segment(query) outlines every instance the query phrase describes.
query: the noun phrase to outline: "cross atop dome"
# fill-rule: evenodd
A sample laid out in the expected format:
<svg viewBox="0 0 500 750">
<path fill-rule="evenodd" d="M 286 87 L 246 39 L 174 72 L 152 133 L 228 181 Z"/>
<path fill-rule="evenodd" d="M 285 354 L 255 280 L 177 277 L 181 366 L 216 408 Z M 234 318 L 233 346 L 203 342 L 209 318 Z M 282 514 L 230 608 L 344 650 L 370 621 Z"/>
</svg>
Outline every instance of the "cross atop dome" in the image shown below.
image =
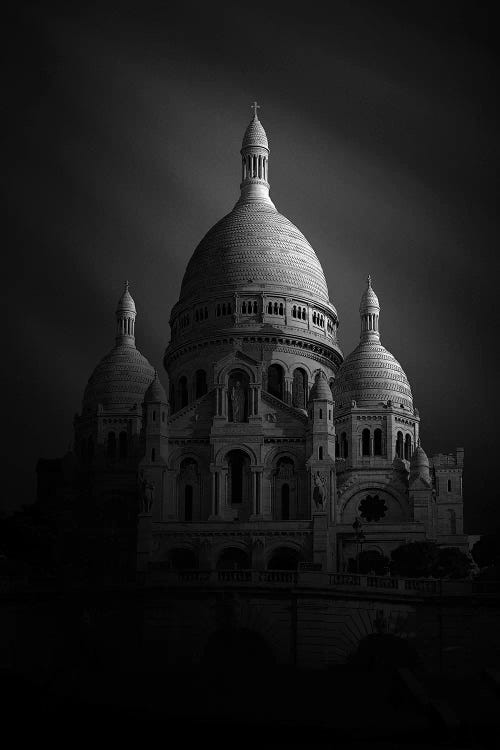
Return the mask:
<svg viewBox="0 0 500 750">
<path fill-rule="evenodd" d="M 251 106 L 253 108 L 254 112 L 254 119 L 259 119 L 258 116 L 257 109 L 261 108 L 255 100 Z"/>
</svg>

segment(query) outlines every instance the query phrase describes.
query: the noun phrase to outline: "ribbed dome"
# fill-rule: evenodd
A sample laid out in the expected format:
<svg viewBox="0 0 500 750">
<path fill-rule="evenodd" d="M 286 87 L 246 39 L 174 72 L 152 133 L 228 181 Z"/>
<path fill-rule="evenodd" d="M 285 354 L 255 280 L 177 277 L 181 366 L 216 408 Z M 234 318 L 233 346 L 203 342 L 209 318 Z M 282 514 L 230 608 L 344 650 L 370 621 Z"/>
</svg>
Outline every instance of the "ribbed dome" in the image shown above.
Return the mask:
<svg viewBox="0 0 500 750">
<path fill-rule="evenodd" d="M 143 355 L 133 346 L 125 344 L 118 344 L 100 361 L 89 380 L 84 393 L 83 402 L 83 411 L 89 409 L 93 410 L 101 403 L 105 408 L 116 407 L 131 408 L 142 404 L 146 390 L 153 380 L 155 373 L 154 369 Z"/>
<path fill-rule="evenodd" d="M 360 307 L 360 313 L 362 314 L 373 309 L 380 309 L 379 300 L 371 285 L 371 278 L 369 275 L 367 281 L 368 282 L 367 287 L 363 294 L 361 298 Z"/>
<path fill-rule="evenodd" d="M 154 379 L 147 389 L 144 398 L 144 402 L 149 402 L 156 403 L 160 402 L 167 403 L 167 397 L 165 391 L 156 371 Z"/>
<path fill-rule="evenodd" d="M 121 296 L 118 303 L 117 309 L 117 313 L 124 312 L 131 312 L 135 313 L 136 309 L 134 301 L 129 291 L 129 284 L 127 280 L 124 291 Z"/>
<path fill-rule="evenodd" d="M 256 115 L 254 117 L 247 128 L 244 135 L 242 145 L 242 149 L 249 147 L 263 147 L 269 149 L 267 136 L 263 127 Z"/>
<path fill-rule="evenodd" d="M 362 341 L 356 348 L 345 360 L 341 366 L 334 384 L 334 396 L 337 407 L 347 405 L 353 400 L 360 405 L 392 401 L 396 407 L 402 405 L 412 411 L 413 405 L 411 389 L 407 378 L 400 364 L 390 352 L 378 342 L 372 341 Z"/>
<path fill-rule="evenodd" d="M 299 294 L 328 304 L 328 291 L 323 271 L 314 251 L 302 233 L 285 217 L 278 212 L 271 203 L 255 201 L 245 202 L 239 200 L 233 210 L 216 224 L 205 236 L 199 244 L 189 262 L 182 282 L 181 297 L 194 296 L 216 288 L 235 291 L 252 283 L 259 287 Z"/>
<path fill-rule="evenodd" d="M 309 401 L 320 399 L 321 400 L 332 400 L 332 393 L 329 386 L 325 373 L 323 371 L 319 371 L 317 374 L 309 395 Z"/>
</svg>

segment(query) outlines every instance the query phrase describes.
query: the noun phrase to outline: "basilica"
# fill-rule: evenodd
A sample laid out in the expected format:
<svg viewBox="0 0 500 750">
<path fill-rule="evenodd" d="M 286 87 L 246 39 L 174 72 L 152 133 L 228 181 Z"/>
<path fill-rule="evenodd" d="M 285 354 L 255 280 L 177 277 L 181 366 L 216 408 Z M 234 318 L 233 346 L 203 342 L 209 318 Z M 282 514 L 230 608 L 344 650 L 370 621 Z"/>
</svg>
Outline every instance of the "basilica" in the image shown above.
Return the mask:
<svg viewBox="0 0 500 750">
<path fill-rule="evenodd" d="M 419 438 L 420 418 L 404 368 L 382 344 L 383 316 L 371 277 L 359 282 L 360 339 L 355 349 L 345 357 L 338 339 L 339 315 L 330 298 L 324 273 L 315 252 L 300 230 L 277 210 L 270 196 L 270 146 L 256 109 L 241 142 L 241 192 L 232 210 L 211 228 L 191 255 L 170 320 L 170 337 L 163 359 L 166 377 L 156 372 L 136 346 L 136 307 L 127 283 L 117 306 L 115 345 L 96 367 L 87 384 L 80 413 L 76 414 L 72 471 L 79 476 L 79 492 L 100 517 L 134 530 L 134 566 L 143 575 L 162 568 L 192 570 L 231 569 L 349 571 L 363 549 L 386 555 L 404 542 L 428 540 L 464 549 L 462 481 L 464 450 L 427 457 Z M 46 470 L 39 466 L 39 481 L 43 486 Z"/>
</svg>

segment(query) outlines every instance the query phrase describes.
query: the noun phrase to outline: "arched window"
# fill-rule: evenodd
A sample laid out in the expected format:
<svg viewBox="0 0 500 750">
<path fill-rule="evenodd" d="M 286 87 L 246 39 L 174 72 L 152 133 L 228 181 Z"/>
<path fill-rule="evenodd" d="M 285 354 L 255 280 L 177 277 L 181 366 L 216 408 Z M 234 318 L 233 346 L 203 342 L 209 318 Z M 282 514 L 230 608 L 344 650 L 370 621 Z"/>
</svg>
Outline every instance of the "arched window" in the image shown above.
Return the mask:
<svg viewBox="0 0 500 750">
<path fill-rule="evenodd" d="M 246 314 L 247 308 L 247 306 L 245 300 L 242 304 L 242 314 Z"/>
<path fill-rule="evenodd" d="M 218 318 L 221 314 L 221 308 L 220 304 L 217 304 L 216 309 L 216 314 Z"/>
<path fill-rule="evenodd" d="M 365 428 L 362 432 L 362 456 L 370 456 L 370 430 Z"/>
<path fill-rule="evenodd" d="M 192 485 L 188 484 L 185 486 L 184 499 L 184 520 L 187 522 L 191 522 L 193 519 L 193 489 Z"/>
<path fill-rule="evenodd" d="M 151 453 L 151 462 L 155 462 L 156 457 L 156 453 L 155 448 L 152 448 Z"/>
<path fill-rule="evenodd" d="M 247 456 L 241 451 L 235 450 L 230 452 L 228 459 L 229 470 L 230 496 L 231 504 L 239 504 L 243 503 L 244 495 L 244 480 L 245 470 L 244 472 Z"/>
<path fill-rule="evenodd" d="M 200 398 L 202 396 L 207 392 L 207 388 L 206 375 L 205 370 L 200 369 L 195 372 L 195 392 L 196 398 Z"/>
<path fill-rule="evenodd" d="M 313 324 L 316 324 L 316 312 L 313 312 L 312 318 Z"/>
<path fill-rule="evenodd" d="M 340 457 L 340 447 L 338 437 L 336 434 L 335 439 L 335 456 L 336 458 Z"/>
<path fill-rule="evenodd" d="M 382 430 L 378 428 L 374 432 L 374 456 L 382 456 Z"/>
<path fill-rule="evenodd" d="M 306 320 L 306 308 L 302 308 L 302 319 L 305 320 Z"/>
<path fill-rule="evenodd" d="M 267 310 L 268 314 L 272 314 L 272 304 L 273 303 L 269 302 L 267 308 Z"/>
<path fill-rule="evenodd" d="M 404 450 L 404 454 L 405 460 L 410 460 L 411 458 L 411 437 L 408 433 L 405 437 Z"/>
<path fill-rule="evenodd" d="M 290 486 L 286 483 L 281 486 L 281 520 L 290 520 Z"/>
<path fill-rule="evenodd" d="M 307 400 L 307 373 L 301 368 L 296 368 L 293 373 L 292 392 L 292 405 L 297 408 L 305 409 Z"/>
<path fill-rule="evenodd" d="M 154 409 L 152 412 L 152 421 L 155 422 L 156 420 L 156 412 Z"/>
<path fill-rule="evenodd" d="M 284 380 L 283 369 L 279 364 L 273 364 L 268 367 L 267 375 L 268 385 L 267 389 L 270 394 L 282 400 L 283 400 L 283 384 Z"/>
<path fill-rule="evenodd" d="M 256 314 L 257 314 L 258 310 L 257 302 L 255 300 L 253 303 L 253 313 Z"/>
<path fill-rule="evenodd" d="M 226 306 L 224 302 L 222 305 L 222 316 L 225 316 L 226 314 Z"/>
<path fill-rule="evenodd" d="M 292 309 L 292 317 L 295 318 L 297 317 L 297 309 L 295 304 Z"/>
<path fill-rule="evenodd" d="M 126 432 L 122 431 L 119 435 L 119 453 L 120 459 L 125 460 L 128 456 L 128 437 Z"/>
<path fill-rule="evenodd" d="M 283 316 L 282 315 L 284 314 L 284 310 L 283 303 L 280 303 L 279 308 L 279 315 Z"/>
<path fill-rule="evenodd" d="M 162 422 L 165 422 L 165 413 L 166 412 L 162 411 Z"/>
<path fill-rule="evenodd" d="M 320 407 L 319 412 L 319 419 L 322 420 L 322 410 Z"/>
<path fill-rule="evenodd" d="M 182 408 L 188 405 L 188 391 L 187 380 L 186 376 L 180 376 L 178 383 L 178 390 L 179 398 L 178 400 L 179 404 L 179 408 Z"/>
<path fill-rule="evenodd" d="M 341 435 L 340 447 L 341 455 L 342 458 L 347 458 L 348 456 L 348 444 L 347 435 L 344 431 Z"/>
<path fill-rule="evenodd" d="M 318 458 L 319 460 L 323 460 L 323 447 L 321 446 L 319 446 L 318 451 Z"/>
<path fill-rule="evenodd" d="M 113 461 L 116 457 L 116 436 L 114 432 L 109 432 L 107 440 L 107 445 L 106 454 L 108 460 Z"/>
<path fill-rule="evenodd" d="M 204 309 L 204 315 L 205 319 L 208 319 L 208 309 L 206 306 Z"/>
<path fill-rule="evenodd" d="M 396 446 L 396 456 L 401 459 L 403 458 L 403 436 L 402 432 L 398 431 L 397 435 Z"/>
<path fill-rule="evenodd" d="M 275 315 L 279 314 L 278 313 L 278 303 L 276 302 L 275 301 L 273 310 Z"/>
<path fill-rule="evenodd" d="M 447 491 L 450 492 L 452 491 L 452 484 L 451 479 L 448 479 L 447 482 Z"/>
</svg>

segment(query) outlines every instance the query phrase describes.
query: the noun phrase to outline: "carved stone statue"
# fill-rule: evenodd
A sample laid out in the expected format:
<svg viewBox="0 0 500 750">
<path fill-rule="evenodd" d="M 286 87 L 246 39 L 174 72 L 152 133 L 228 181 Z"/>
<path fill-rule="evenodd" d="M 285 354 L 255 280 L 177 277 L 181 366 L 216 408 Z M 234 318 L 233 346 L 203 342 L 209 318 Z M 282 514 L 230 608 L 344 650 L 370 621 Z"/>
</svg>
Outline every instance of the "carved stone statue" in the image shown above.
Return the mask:
<svg viewBox="0 0 500 750">
<path fill-rule="evenodd" d="M 241 422 L 245 421 L 245 391 L 238 379 L 230 391 L 230 395 L 232 410 L 232 422 Z"/>
<path fill-rule="evenodd" d="M 319 471 L 317 471 L 314 476 L 314 480 L 313 499 L 318 510 L 323 510 L 325 501 L 325 486 L 324 481 Z"/>
<path fill-rule="evenodd" d="M 154 491 L 155 487 L 154 483 L 148 481 L 145 476 L 142 476 L 140 483 L 140 491 L 142 511 L 144 513 L 150 513 L 152 508 L 154 497 Z"/>
</svg>

